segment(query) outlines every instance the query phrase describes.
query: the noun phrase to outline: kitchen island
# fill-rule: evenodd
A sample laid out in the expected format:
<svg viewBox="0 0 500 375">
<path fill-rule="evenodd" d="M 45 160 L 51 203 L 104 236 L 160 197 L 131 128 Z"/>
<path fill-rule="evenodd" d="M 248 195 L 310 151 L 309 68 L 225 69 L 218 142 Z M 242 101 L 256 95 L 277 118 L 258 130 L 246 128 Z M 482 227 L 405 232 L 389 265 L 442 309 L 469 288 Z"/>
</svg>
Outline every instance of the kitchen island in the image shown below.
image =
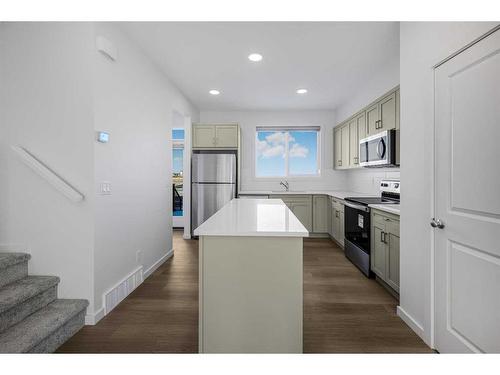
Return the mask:
<svg viewBox="0 0 500 375">
<path fill-rule="evenodd" d="M 194 231 L 199 238 L 199 353 L 302 353 L 303 287 L 303 237 L 308 237 L 308 231 L 280 199 L 233 199 Z"/>
</svg>

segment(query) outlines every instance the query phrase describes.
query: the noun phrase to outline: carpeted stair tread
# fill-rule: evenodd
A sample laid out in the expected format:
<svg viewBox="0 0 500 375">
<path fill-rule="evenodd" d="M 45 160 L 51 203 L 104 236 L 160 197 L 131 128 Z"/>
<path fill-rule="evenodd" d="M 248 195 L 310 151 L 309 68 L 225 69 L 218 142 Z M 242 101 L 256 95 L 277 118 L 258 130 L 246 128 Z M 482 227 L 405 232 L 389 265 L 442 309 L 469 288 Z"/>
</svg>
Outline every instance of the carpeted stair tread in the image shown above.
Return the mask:
<svg viewBox="0 0 500 375">
<path fill-rule="evenodd" d="M 58 299 L 29 316 L 19 323 L 11 327 L 6 331 L 0 335 L 0 353 L 16 353 L 29 352 L 77 315 L 83 311 L 88 305 L 88 300 L 62 299 Z"/>
<path fill-rule="evenodd" d="M 0 270 L 4 269 L 17 264 L 20 263 L 28 261 L 31 257 L 31 255 L 26 253 L 16 253 L 4 252 L 0 252 Z"/>
<path fill-rule="evenodd" d="M 16 306 L 17 305 L 26 301 L 33 297 L 58 284 L 60 280 L 59 277 L 51 276 L 27 276 L 27 277 L 4 286 L 0 290 L 0 314 Z"/>
</svg>

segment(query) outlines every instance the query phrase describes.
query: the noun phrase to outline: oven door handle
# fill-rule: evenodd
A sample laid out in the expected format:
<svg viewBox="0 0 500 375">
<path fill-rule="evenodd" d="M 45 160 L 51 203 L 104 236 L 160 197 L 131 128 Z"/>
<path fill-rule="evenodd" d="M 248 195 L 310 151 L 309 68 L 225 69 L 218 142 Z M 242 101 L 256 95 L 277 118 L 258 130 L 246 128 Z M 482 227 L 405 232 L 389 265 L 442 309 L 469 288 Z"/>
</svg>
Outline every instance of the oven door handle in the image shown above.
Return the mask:
<svg viewBox="0 0 500 375">
<path fill-rule="evenodd" d="M 350 202 L 344 201 L 344 205 L 351 208 L 359 210 L 366 212 L 368 212 L 370 211 L 369 207 L 361 205 L 357 205 Z"/>
</svg>

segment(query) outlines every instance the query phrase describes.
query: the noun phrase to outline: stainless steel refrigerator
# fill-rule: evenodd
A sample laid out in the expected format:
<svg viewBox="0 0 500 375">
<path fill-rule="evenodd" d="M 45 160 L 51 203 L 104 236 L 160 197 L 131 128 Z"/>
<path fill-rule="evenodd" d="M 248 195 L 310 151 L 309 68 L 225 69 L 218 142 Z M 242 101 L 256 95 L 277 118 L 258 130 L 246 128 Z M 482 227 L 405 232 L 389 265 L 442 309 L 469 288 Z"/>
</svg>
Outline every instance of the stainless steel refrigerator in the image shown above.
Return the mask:
<svg viewBox="0 0 500 375">
<path fill-rule="evenodd" d="M 191 174 L 191 230 L 193 235 L 194 230 L 227 203 L 236 197 L 237 185 L 237 155 L 236 151 L 195 150 L 192 155 L 191 164 L 192 169 Z"/>
</svg>

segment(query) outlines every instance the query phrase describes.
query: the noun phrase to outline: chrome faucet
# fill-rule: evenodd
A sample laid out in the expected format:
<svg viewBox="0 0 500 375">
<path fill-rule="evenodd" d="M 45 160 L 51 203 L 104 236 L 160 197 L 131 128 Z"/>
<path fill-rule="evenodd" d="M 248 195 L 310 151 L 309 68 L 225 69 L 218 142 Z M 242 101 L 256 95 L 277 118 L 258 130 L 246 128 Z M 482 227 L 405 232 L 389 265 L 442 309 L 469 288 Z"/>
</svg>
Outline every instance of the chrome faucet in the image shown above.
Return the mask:
<svg viewBox="0 0 500 375">
<path fill-rule="evenodd" d="M 289 189 L 289 185 L 288 181 L 285 180 L 284 182 L 282 181 L 280 182 L 280 186 L 283 186 L 288 193 Z"/>
</svg>

